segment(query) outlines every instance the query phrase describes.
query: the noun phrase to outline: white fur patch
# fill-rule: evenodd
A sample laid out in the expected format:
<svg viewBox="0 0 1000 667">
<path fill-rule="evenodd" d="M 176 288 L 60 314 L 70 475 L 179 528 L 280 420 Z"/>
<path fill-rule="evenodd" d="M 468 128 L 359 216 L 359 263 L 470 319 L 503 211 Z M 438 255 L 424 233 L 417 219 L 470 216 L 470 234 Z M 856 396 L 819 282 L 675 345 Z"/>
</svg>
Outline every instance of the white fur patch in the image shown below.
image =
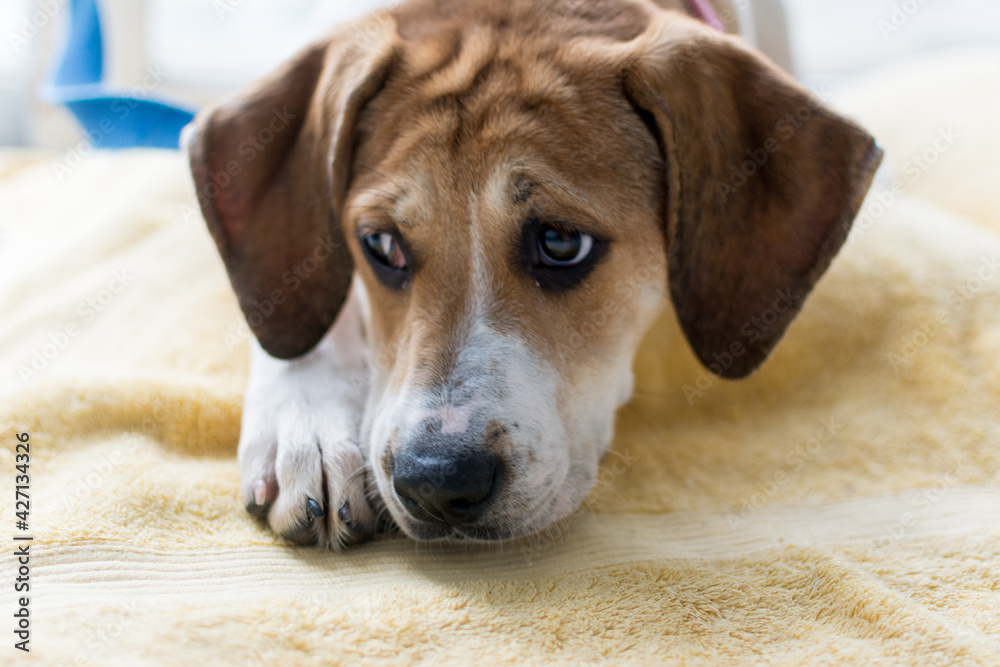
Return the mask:
<svg viewBox="0 0 1000 667">
<path fill-rule="evenodd" d="M 451 405 L 447 405 L 440 410 L 440 417 L 442 422 L 441 431 L 442 435 L 452 435 L 464 433 L 468 430 L 469 426 L 470 410 L 466 407 L 456 407 Z"/>
</svg>

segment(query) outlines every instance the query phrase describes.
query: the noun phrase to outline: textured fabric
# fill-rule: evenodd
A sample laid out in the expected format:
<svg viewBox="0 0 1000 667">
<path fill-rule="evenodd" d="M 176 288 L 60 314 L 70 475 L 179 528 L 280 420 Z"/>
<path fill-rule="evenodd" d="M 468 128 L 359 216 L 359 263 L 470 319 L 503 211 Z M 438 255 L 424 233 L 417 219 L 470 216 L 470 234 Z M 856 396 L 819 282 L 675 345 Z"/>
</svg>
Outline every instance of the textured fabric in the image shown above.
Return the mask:
<svg viewBox="0 0 1000 667">
<path fill-rule="evenodd" d="M 998 664 L 1000 653 L 1000 205 L 997 174 L 1000 55 L 993 52 L 898 68 L 866 83 L 842 100 L 888 148 L 887 165 L 851 239 L 773 357 L 757 375 L 739 384 L 714 380 L 694 361 L 669 310 L 650 333 L 637 362 L 638 395 L 619 415 L 618 436 L 597 486 L 578 515 L 540 537 L 480 550 L 421 544 L 390 536 L 339 554 L 289 546 L 250 519 L 238 502 L 235 454 L 247 364 L 246 328 L 194 203 L 181 156 L 147 152 L 72 157 L 17 153 L 0 155 L 0 479 L 0 512 L 7 535 L 14 534 L 14 433 L 31 434 L 31 660 L 44 665 L 323 665 L 426 660 L 444 664 L 549 664 L 554 661 L 713 664 Z M 0 608 L 10 624 L 15 567 L 9 535 L 4 539 Z M 2 662 L 23 657 L 7 644 Z M 911 157 L 920 154 L 926 169 L 914 171 Z"/>
</svg>

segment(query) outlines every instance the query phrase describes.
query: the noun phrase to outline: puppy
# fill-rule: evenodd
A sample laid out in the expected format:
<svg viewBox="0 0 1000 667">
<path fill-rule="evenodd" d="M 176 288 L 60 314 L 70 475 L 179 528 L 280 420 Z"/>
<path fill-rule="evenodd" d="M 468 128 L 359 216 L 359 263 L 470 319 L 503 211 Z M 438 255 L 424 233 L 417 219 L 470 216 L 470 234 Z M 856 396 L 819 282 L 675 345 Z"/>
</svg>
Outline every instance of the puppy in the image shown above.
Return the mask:
<svg viewBox="0 0 1000 667">
<path fill-rule="evenodd" d="M 200 114 L 186 139 L 201 208 L 255 339 L 239 447 L 243 497 L 249 511 L 291 541 L 339 547 L 357 542 L 388 523 L 417 539 L 503 540 L 532 533 L 571 513 L 590 490 L 613 434 L 615 411 L 633 392 L 631 364 L 641 337 L 669 299 L 692 349 L 713 372 L 730 379 L 748 376 L 766 359 L 844 241 L 882 155 L 868 133 L 828 109 L 741 39 L 720 30 L 722 5 L 698 0 L 413 0 L 343 26 L 238 96 Z M 747 325 L 768 310 L 779 315 L 767 329 Z"/>
</svg>

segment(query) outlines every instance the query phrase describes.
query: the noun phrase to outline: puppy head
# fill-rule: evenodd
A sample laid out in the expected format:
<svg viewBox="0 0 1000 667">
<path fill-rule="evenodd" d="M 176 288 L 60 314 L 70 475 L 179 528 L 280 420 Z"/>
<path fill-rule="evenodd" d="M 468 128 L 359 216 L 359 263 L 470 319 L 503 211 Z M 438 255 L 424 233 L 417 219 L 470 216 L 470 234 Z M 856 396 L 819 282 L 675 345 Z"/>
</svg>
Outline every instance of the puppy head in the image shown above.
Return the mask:
<svg viewBox="0 0 1000 667">
<path fill-rule="evenodd" d="M 715 373 L 732 378 L 747 376 L 766 358 L 845 239 L 881 155 L 869 135 L 827 109 L 739 40 L 718 34 L 681 14 L 626 0 L 590 3 L 460 3 L 417 3 L 346 26 L 237 99 L 199 116 L 190 150 L 202 207 L 253 332 L 269 354 L 288 359 L 308 352 L 332 324 L 355 276 L 365 309 L 374 372 L 362 430 L 380 494 L 400 528 L 415 538 L 503 539 L 533 532 L 571 512 L 589 491 L 612 436 L 615 411 L 632 393 L 631 361 L 641 337 L 669 294 L 693 350 Z M 779 318 L 746 334 L 748 325 L 778 300 L 783 304 Z"/>
</svg>

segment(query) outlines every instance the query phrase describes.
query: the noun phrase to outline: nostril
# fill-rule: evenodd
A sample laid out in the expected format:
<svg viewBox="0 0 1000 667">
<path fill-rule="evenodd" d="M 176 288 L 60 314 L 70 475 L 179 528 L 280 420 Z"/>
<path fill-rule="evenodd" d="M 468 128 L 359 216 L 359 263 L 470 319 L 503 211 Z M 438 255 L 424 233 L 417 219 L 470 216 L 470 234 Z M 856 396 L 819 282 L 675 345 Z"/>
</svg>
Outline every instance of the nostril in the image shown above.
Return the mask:
<svg viewBox="0 0 1000 667">
<path fill-rule="evenodd" d="M 408 496 L 400 496 L 405 506 L 406 505 L 408 509 L 415 510 L 419 510 L 421 507 L 419 503 L 414 499 Z"/>
<path fill-rule="evenodd" d="M 460 515 L 466 515 L 474 511 L 484 502 L 488 499 L 496 485 L 497 473 L 497 468 L 495 464 L 491 462 L 490 468 L 484 471 L 480 471 L 479 482 L 476 489 L 470 489 L 472 492 L 463 497 L 452 499 L 448 504 L 448 509 L 453 513 Z"/>
<path fill-rule="evenodd" d="M 466 513 L 474 509 L 477 503 L 476 502 L 472 502 L 466 499 L 461 499 L 457 500 L 452 500 L 449 504 L 449 509 L 453 512 L 461 514 Z"/>
<path fill-rule="evenodd" d="M 456 459 L 449 457 L 409 455 L 405 451 L 394 456 L 393 475 L 393 484 L 397 497 L 408 513 L 417 519 L 452 525 L 470 523 L 479 517 L 493 494 L 498 479 L 499 467 L 497 460 L 487 456 L 467 456 Z"/>
</svg>

